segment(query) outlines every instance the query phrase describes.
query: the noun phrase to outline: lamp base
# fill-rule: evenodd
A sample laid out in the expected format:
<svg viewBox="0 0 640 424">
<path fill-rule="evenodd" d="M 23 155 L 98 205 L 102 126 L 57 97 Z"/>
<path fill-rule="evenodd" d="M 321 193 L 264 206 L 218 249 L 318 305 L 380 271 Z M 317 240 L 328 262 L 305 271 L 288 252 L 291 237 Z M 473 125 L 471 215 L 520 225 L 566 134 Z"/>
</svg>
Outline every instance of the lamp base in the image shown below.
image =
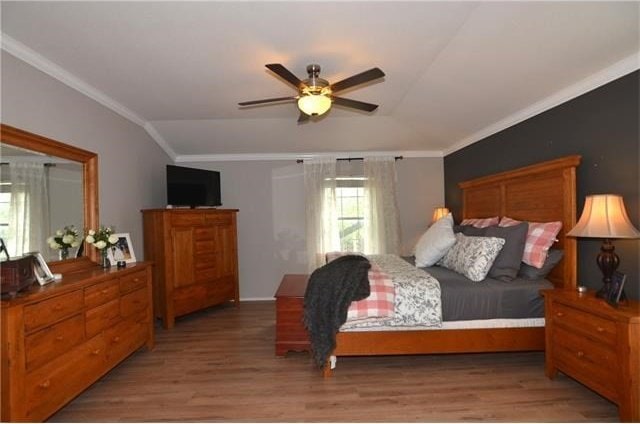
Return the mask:
<svg viewBox="0 0 640 424">
<path fill-rule="evenodd" d="M 609 239 L 605 239 L 601 247 L 601 250 L 596 259 L 598 265 L 603 275 L 603 287 L 596 293 L 596 297 L 607 299 L 610 291 L 611 281 L 613 274 L 619 265 L 619 258 L 615 252 L 615 248 Z"/>
</svg>

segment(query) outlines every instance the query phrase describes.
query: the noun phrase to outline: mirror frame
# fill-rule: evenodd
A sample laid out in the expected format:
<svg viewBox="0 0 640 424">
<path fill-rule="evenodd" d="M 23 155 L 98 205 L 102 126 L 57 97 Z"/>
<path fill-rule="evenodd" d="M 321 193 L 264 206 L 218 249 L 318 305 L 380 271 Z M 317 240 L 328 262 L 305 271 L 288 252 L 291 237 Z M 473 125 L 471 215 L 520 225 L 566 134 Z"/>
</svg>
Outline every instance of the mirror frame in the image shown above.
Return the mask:
<svg viewBox="0 0 640 424">
<path fill-rule="evenodd" d="M 85 150 L 42 136 L 4 124 L 0 124 L 0 142 L 14 146 L 82 163 L 83 167 L 83 201 L 84 207 L 83 216 L 85 229 L 90 228 L 96 229 L 99 225 L 98 176 L 98 154 Z M 53 272 L 68 272 L 94 266 L 97 261 L 97 252 L 93 249 L 89 249 L 85 246 L 83 257 L 57 261 L 53 261 L 48 263 Z"/>
</svg>

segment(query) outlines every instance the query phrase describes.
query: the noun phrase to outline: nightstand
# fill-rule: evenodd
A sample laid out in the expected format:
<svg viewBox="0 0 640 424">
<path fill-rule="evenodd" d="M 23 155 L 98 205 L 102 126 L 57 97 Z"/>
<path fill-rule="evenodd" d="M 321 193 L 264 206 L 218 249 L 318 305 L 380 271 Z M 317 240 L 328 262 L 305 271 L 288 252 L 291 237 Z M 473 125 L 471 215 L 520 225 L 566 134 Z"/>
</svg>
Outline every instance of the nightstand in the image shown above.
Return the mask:
<svg viewBox="0 0 640 424">
<path fill-rule="evenodd" d="M 640 421 L 640 302 L 629 301 L 615 309 L 604 301 L 595 297 L 594 292 L 580 293 L 571 290 L 542 290 L 545 301 L 545 337 L 546 341 L 545 360 L 545 374 L 552 380 L 559 370 L 578 381 L 618 405 L 621 421 Z"/>
</svg>

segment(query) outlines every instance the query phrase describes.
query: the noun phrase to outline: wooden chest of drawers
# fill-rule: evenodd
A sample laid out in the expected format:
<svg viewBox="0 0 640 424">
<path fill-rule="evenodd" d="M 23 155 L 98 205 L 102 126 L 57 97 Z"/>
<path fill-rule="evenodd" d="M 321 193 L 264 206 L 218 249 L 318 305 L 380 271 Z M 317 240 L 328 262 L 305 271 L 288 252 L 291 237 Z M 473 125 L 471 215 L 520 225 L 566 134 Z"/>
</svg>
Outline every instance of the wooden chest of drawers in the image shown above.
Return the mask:
<svg viewBox="0 0 640 424">
<path fill-rule="evenodd" d="M 41 421 L 46 419 L 133 352 L 142 346 L 154 347 L 151 283 L 151 268 L 149 263 L 137 263 L 122 270 L 95 268 L 65 274 L 62 281 L 44 286 L 35 285 L 11 299 L 2 301 L 1 367 L 2 372 L 1 421 Z"/>
<path fill-rule="evenodd" d="M 303 320 L 304 297 L 308 279 L 308 275 L 304 274 L 287 274 L 283 278 L 275 295 L 276 301 L 276 331 L 275 352 L 277 356 L 281 356 L 285 355 L 287 351 L 310 351 L 310 343 L 308 334 L 303 324 Z"/>
<path fill-rule="evenodd" d="M 640 303 L 633 301 L 616 308 L 595 297 L 593 292 L 581 294 L 575 291 L 550 290 L 542 292 L 545 297 L 546 344 L 545 371 L 548 378 L 554 378 L 558 370 L 579 381 L 618 405 L 621 421 L 640 421 Z"/>
</svg>

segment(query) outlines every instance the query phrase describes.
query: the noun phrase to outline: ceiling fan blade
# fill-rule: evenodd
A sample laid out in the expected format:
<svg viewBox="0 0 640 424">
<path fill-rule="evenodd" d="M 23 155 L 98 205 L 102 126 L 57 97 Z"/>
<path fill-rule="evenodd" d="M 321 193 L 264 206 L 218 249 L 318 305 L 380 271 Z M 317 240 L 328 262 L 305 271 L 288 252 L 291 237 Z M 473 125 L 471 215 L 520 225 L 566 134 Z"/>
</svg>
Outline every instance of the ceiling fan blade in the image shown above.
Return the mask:
<svg viewBox="0 0 640 424">
<path fill-rule="evenodd" d="M 310 118 L 310 116 L 301 111 L 299 117 L 297 121 L 298 123 L 302 123 L 308 121 Z"/>
<path fill-rule="evenodd" d="M 299 89 L 304 86 L 303 82 L 291 72 L 281 64 L 267 64 L 266 67 L 292 85 L 297 89 Z"/>
<path fill-rule="evenodd" d="M 258 100 L 242 102 L 238 103 L 238 105 L 242 106 L 246 106 L 262 104 L 266 103 L 279 102 L 292 100 L 296 100 L 298 98 L 294 96 L 290 96 L 286 97 L 273 98 Z"/>
<path fill-rule="evenodd" d="M 332 96 L 332 100 L 334 104 L 347 107 L 365 111 L 371 112 L 377 109 L 378 105 L 345 98 Z"/>
<path fill-rule="evenodd" d="M 331 85 L 330 87 L 333 93 L 358 85 L 380 78 L 384 77 L 385 75 L 383 71 L 376 67 L 363 72 L 352 76 Z"/>
</svg>

